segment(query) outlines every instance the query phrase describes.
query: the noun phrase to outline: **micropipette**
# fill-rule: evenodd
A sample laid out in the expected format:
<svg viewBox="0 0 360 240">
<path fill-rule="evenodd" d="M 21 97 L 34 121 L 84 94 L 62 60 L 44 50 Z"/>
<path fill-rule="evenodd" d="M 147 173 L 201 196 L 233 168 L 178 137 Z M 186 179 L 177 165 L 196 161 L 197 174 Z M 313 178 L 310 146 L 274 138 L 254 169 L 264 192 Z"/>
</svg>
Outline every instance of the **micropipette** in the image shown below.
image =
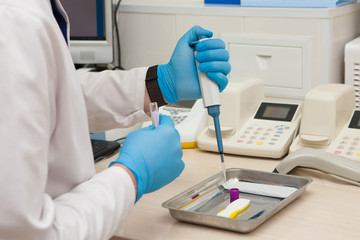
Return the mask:
<svg viewBox="0 0 360 240">
<path fill-rule="evenodd" d="M 216 137 L 218 149 L 220 155 L 222 167 L 222 171 L 224 176 L 224 181 L 226 181 L 226 173 L 224 160 L 223 147 L 220 125 L 219 117 L 220 113 L 220 95 L 219 88 L 217 83 L 209 79 L 206 74 L 198 69 L 199 62 L 196 60 L 196 65 L 200 86 L 202 98 L 204 107 L 207 108 L 208 114 L 213 118 Z M 190 43 L 190 46 L 195 49 L 196 44 L 201 41 L 209 39 L 204 35 L 199 36 L 197 41 Z M 199 52 L 195 50 L 194 54 L 195 55 Z"/>
</svg>

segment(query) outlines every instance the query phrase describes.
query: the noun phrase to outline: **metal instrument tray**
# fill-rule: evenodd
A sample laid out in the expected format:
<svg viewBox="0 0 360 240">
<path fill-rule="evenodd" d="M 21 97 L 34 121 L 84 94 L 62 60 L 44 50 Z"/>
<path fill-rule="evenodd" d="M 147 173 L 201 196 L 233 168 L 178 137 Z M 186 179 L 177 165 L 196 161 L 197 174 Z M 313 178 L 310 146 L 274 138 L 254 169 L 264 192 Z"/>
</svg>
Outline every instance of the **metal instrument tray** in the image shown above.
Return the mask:
<svg viewBox="0 0 360 240">
<path fill-rule="evenodd" d="M 180 221 L 203 225 L 222 229 L 245 233 L 251 232 L 283 208 L 300 196 L 305 190 L 308 184 L 312 182 L 312 179 L 307 178 L 280 174 L 246 169 L 231 168 L 226 170 L 226 174 L 227 180 L 234 179 L 241 181 L 281 186 L 287 186 L 296 188 L 297 190 L 286 198 L 279 198 L 246 193 L 240 192 L 240 197 L 250 199 L 250 207 L 235 219 L 228 218 L 217 216 L 218 212 L 226 208 L 229 203 L 229 190 L 225 189 L 222 185 L 224 181 L 222 172 L 219 173 L 207 179 L 185 191 L 168 200 L 161 205 L 168 209 L 172 217 Z M 204 196 L 200 202 L 199 196 Z"/>
</svg>

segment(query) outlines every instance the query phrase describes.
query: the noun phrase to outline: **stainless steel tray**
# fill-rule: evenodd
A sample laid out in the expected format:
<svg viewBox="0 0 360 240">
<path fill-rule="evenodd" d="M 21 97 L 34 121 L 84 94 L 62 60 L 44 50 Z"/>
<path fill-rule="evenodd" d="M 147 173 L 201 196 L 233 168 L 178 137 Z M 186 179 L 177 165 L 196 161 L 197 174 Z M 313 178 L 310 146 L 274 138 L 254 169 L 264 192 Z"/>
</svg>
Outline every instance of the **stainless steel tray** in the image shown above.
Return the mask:
<svg viewBox="0 0 360 240">
<path fill-rule="evenodd" d="M 232 168 L 226 170 L 227 180 L 233 179 L 250 182 L 274 185 L 295 187 L 297 190 L 292 194 L 285 198 L 278 198 L 245 193 L 240 192 L 240 197 L 242 197 L 250 199 L 250 206 L 245 212 L 241 214 L 235 219 L 220 217 L 215 215 L 220 211 L 226 207 L 229 203 L 229 196 L 228 191 L 222 185 L 224 181 L 222 172 L 219 173 L 209 178 L 168 200 L 161 205 L 168 209 L 172 217 L 180 221 L 203 225 L 223 229 L 244 233 L 251 232 L 283 208 L 300 196 L 305 190 L 307 186 L 312 180 L 308 178 L 279 174 L 245 169 Z M 208 195 L 210 197 L 205 197 L 200 201 L 199 195 L 203 196 Z"/>
</svg>

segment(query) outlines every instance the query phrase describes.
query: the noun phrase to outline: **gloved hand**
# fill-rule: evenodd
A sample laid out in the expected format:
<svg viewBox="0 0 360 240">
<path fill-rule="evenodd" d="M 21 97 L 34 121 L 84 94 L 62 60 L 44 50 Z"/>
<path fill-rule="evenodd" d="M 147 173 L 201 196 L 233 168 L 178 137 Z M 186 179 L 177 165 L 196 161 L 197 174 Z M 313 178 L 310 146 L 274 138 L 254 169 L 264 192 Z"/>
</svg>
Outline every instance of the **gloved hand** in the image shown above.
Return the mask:
<svg viewBox="0 0 360 240">
<path fill-rule="evenodd" d="M 182 100 L 189 100 L 201 98 L 201 94 L 194 56 L 194 49 L 189 44 L 198 40 L 199 35 L 204 35 L 208 37 L 213 36 L 212 32 L 195 25 L 180 39 L 168 64 L 158 66 L 157 75 L 158 73 L 158 83 L 161 91 L 166 101 L 172 103 Z M 226 86 L 228 82 L 227 75 L 231 69 L 230 63 L 228 62 L 229 54 L 225 47 L 225 43 L 220 39 L 215 38 L 200 42 L 195 46 L 198 53 L 196 56 L 196 60 L 200 63 L 198 67 L 200 71 L 205 72 L 210 79 L 218 83 L 221 92 Z"/>
<path fill-rule="evenodd" d="M 153 125 L 130 133 L 127 137 L 121 148 L 119 157 L 109 165 L 111 166 L 114 163 L 120 163 L 124 165 L 132 171 L 137 181 L 137 197 L 136 201 L 138 201 L 144 193 L 149 193 L 158 190 L 178 177 L 184 168 L 184 163 L 182 160 L 182 151 L 179 134 L 175 128 L 173 122 L 169 116 L 160 116 L 159 125 L 156 129 Z"/>
</svg>

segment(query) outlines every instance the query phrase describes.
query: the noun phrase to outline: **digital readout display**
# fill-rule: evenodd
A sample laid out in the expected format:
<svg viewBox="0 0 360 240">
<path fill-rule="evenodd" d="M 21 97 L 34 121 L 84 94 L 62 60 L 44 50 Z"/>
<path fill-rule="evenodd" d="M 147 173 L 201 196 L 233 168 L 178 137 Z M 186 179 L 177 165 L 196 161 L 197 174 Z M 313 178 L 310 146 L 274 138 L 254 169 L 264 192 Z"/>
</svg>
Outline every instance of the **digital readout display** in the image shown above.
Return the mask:
<svg viewBox="0 0 360 240">
<path fill-rule="evenodd" d="M 295 114 L 298 107 L 298 105 L 294 104 L 290 104 L 274 103 L 262 102 L 255 116 L 256 119 L 272 120 L 279 121 L 286 121 L 291 122 Z"/>
<path fill-rule="evenodd" d="M 349 128 L 353 128 L 360 129 L 360 111 L 354 111 L 354 113 L 350 122 L 349 127 Z"/>
<path fill-rule="evenodd" d="M 286 119 L 287 116 L 290 110 L 290 107 L 286 106 L 267 106 L 265 109 L 264 114 L 263 112 L 263 117 L 268 118 Z"/>
</svg>

